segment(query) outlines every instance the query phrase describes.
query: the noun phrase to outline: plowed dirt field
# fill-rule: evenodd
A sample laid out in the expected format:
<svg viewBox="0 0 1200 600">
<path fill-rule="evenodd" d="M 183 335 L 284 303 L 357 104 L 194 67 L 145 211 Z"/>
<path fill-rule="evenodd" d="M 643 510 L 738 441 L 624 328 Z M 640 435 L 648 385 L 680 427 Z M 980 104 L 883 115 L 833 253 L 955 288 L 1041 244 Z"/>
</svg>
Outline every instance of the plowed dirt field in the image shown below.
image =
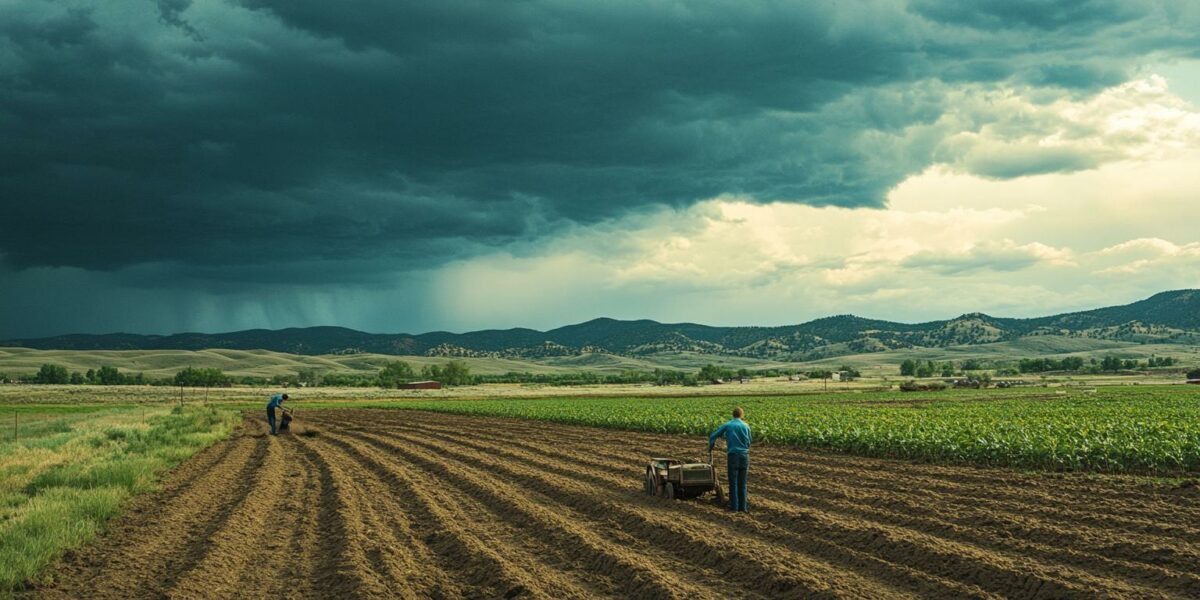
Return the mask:
<svg viewBox="0 0 1200 600">
<path fill-rule="evenodd" d="M 297 424 L 318 435 L 265 436 L 265 425 L 256 414 L 229 440 L 211 447 L 170 474 L 161 492 L 140 498 L 95 544 L 70 555 L 53 571 L 58 583 L 32 592 L 46 598 L 414 597 L 637 597 L 724 598 L 859 597 L 1200 598 L 1200 494 L 1196 488 L 1141 484 L 1134 480 L 1021 474 L 1012 471 L 926 465 L 768 447 L 754 449 L 750 463 L 750 514 L 731 515 L 705 501 L 666 501 L 642 495 L 643 464 L 653 455 L 698 456 L 705 442 L 699 438 L 610 431 L 545 423 L 397 411 L 305 411 Z"/>
</svg>

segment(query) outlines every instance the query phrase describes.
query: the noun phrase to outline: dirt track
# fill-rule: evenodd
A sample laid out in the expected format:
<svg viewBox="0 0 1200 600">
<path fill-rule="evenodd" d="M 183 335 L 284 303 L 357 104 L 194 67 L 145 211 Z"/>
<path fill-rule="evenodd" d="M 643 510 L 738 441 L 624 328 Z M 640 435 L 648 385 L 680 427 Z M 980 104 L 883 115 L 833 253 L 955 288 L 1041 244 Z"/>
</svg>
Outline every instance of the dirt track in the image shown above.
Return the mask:
<svg viewBox="0 0 1200 600">
<path fill-rule="evenodd" d="M 97 544 L 69 556 L 58 569 L 58 585 L 34 591 L 44 597 L 146 598 L 157 597 L 800 597 L 1200 597 L 1200 491 L 1075 477 L 1026 476 L 1008 471 L 936 466 L 757 447 L 751 458 L 750 515 L 731 515 L 704 501 L 672 502 L 642 495 L 641 469 L 650 455 L 698 456 L 701 439 L 610 431 L 541 423 L 392 411 L 341 410 L 303 413 L 303 423 L 320 435 L 264 437 L 265 424 L 252 420 L 232 438 L 203 452 L 171 474 L 162 492 L 139 499 Z"/>
</svg>

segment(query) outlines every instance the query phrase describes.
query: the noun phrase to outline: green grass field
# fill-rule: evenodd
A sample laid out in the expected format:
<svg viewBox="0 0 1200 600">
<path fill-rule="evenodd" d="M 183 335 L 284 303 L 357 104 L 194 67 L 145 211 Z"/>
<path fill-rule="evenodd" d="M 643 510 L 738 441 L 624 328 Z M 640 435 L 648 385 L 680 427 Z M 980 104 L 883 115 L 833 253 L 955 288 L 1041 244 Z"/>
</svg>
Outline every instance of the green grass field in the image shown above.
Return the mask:
<svg viewBox="0 0 1200 600">
<path fill-rule="evenodd" d="M 463 414 L 514 417 L 603 427 L 667 433 L 706 434 L 723 422 L 734 405 L 744 405 L 758 441 L 834 450 L 861 455 L 1039 469 L 1168 474 L 1200 473 L 1200 388 L 1194 385 L 1077 388 L 1040 388 L 971 390 L 924 393 L 872 392 L 783 397 L 631 398 L 595 398 L 431 401 L 396 403 L 382 406 Z"/>
<path fill-rule="evenodd" d="M 78 546 L 94 536 L 130 496 L 152 489 L 159 474 L 230 433 L 239 416 L 231 411 L 200 407 L 173 408 L 169 406 L 122 407 L 84 406 L 17 407 L 26 423 L 16 434 L 0 429 L 0 597 L 34 576 L 66 548 Z M 12 406 L 2 414 L 11 416 Z"/>
</svg>

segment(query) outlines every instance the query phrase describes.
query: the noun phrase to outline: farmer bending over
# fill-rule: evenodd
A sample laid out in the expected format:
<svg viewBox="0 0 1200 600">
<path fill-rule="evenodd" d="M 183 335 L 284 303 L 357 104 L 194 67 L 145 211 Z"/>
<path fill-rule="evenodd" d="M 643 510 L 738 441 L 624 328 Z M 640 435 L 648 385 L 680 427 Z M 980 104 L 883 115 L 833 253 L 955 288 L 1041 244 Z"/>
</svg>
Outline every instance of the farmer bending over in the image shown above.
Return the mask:
<svg viewBox="0 0 1200 600">
<path fill-rule="evenodd" d="M 744 412 L 741 407 L 735 407 L 732 413 L 733 418 L 719 427 L 710 435 L 708 449 L 712 451 L 717 437 L 725 437 L 727 449 L 727 461 L 730 502 L 729 510 L 733 512 L 747 512 L 747 480 L 749 459 L 748 454 L 752 438 L 750 427 L 742 419 Z"/>
<path fill-rule="evenodd" d="M 282 403 L 288 399 L 288 394 L 277 394 L 272 396 L 266 408 L 267 412 L 267 419 L 270 426 L 270 435 L 277 435 L 276 426 L 276 408 L 282 408 Z"/>
</svg>

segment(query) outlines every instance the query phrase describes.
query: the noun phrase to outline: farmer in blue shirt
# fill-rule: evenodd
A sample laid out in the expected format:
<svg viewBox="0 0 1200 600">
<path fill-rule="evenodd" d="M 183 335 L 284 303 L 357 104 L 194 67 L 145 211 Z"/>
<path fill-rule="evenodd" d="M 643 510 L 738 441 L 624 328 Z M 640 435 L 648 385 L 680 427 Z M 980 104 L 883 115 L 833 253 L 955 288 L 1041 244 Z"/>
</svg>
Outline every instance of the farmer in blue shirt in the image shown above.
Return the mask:
<svg viewBox="0 0 1200 600">
<path fill-rule="evenodd" d="M 287 394 L 277 394 L 272 396 L 266 408 L 267 412 L 267 419 L 270 426 L 270 435 L 277 435 L 276 426 L 276 408 L 282 408 L 282 403 L 289 398 Z"/>
<path fill-rule="evenodd" d="M 729 510 L 735 512 L 747 512 L 747 478 L 749 461 L 748 454 L 752 438 L 750 427 L 742 419 L 744 412 L 741 407 L 735 407 L 732 414 L 733 418 L 716 429 L 709 437 L 708 450 L 712 450 L 718 437 L 725 437 L 727 449 L 727 461 L 730 502 Z"/>
</svg>

